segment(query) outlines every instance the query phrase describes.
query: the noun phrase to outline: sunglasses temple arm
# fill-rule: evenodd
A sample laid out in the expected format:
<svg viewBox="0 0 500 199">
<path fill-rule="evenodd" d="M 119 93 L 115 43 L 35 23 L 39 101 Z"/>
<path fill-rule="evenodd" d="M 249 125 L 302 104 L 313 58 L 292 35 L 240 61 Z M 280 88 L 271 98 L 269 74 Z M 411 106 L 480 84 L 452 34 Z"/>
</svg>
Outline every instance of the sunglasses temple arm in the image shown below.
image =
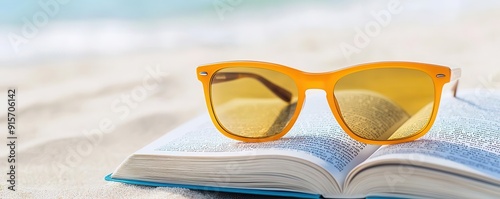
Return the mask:
<svg viewBox="0 0 500 199">
<path fill-rule="evenodd" d="M 460 68 L 456 68 L 451 70 L 451 76 L 450 81 L 456 81 L 452 88 L 453 93 L 453 97 L 456 97 L 457 89 L 458 89 L 459 79 L 461 76 L 461 70 Z"/>
<path fill-rule="evenodd" d="M 213 77 L 212 83 L 220 83 L 235 80 L 242 78 L 251 78 L 256 80 L 263 84 L 265 86 L 277 96 L 284 101 L 290 103 L 292 97 L 292 93 L 285 89 L 275 84 L 263 77 L 259 75 L 252 73 L 227 72 L 218 72 L 219 73 L 216 73 L 214 79 Z"/>
</svg>

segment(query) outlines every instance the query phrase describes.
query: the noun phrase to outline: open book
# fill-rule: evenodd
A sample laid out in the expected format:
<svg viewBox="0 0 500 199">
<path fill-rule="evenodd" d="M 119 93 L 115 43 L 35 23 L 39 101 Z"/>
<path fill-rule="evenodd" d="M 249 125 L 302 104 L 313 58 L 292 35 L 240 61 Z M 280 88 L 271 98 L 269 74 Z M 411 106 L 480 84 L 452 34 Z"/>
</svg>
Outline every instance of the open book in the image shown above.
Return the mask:
<svg viewBox="0 0 500 199">
<path fill-rule="evenodd" d="M 313 198 L 355 198 L 375 196 L 451 198 L 500 198 L 500 92 L 477 96 L 474 92 L 460 92 L 457 98 L 443 97 L 438 116 L 431 130 L 423 137 L 415 141 L 395 145 L 379 146 L 360 143 L 350 138 L 336 123 L 323 95 L 309 96 L 299 118 L 290 132 L 278 141 L 259 143 L 246 143 L 235 141 L 225 137 L 215 129 L 208 115 L 201 116 L 181 126 L 129 156 L 106 180 L 135 184 L 155 186 L 172 186 L 206 190 Z M 401 114 L 404 121 L 409 121 L 418 114 L 411 117 Z"/>
</svg>

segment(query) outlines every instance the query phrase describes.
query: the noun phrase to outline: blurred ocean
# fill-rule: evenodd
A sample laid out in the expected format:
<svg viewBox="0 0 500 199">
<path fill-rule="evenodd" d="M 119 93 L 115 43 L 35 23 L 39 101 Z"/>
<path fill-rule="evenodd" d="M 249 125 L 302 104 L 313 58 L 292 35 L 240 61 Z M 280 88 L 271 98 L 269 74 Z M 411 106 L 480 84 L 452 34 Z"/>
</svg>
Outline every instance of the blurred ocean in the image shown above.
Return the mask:
<svg viewBox="0 0 500 199">
<path fill-rule="evenodd" d="M 177 50 L 194 46 L 223 47 L 266 41 L 291 32 L 317 28 L 347 29 L 352 30 L 356 25 L 361 25 L 370 19 L 369 11 L 383 8 L 389 1 L 296 1 L 281 0 L 277 1 L 221 0 L 162 1 L 158 0 L 145 1 L 119 0 L 100 1 L 96 0 L 49 0 L 27 1 L 0 0 L 0 66 L 17 65 L 30 62 L 56 59 L 71 59 L 76 57 L 101 56 L 140 52 Z M 477 2 L 448 0 L 438 1 L 402 1 L 405 5 L 405 13 L 399 20 L 417 21 L 431 24 L 448 20 L 453 21 L 460 15 L 464 15 L 474 10 L 485 9 L 500 3 L 494 0 Z"/>
</svg>

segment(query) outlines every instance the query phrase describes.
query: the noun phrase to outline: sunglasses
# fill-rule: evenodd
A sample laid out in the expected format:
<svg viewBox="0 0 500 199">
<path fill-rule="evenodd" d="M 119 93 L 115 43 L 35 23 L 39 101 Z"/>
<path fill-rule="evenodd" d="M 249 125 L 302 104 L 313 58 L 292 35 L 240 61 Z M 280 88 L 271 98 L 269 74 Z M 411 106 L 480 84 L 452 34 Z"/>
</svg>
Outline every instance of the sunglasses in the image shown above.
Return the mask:
<svg viewBox="0 0 500 199">
<path fill-rule="evenodd" d="M 202 82 L 207 105 L 212 121 L 220 132 L 230 138 L 246 142 L 260 142 L 276 140 L 285 135 L 292 127 L 298 117 L 305 98 L 305 90 L 310 89 L 323 89 L 326 93 L 326 97 L 330 108 L 335 118 L 342 128 L 349 136 L 358 141 L 369 144 L 395 144 L 414 140 L 424 135 L 431 127 L 436 117 L 443 85 L 451 81 L 458 80 L 461 74 L 461 70 L 432 64 L 411 62 L 382 62 L 362 64 L 330 72 L 320 73 L 309 73 L 273 63 L 250 61 L 232 61 L 205 65 L 197 68 L 198 79 Z M 455 97 L 458 81 L 453 88 Z"/>
</svg>

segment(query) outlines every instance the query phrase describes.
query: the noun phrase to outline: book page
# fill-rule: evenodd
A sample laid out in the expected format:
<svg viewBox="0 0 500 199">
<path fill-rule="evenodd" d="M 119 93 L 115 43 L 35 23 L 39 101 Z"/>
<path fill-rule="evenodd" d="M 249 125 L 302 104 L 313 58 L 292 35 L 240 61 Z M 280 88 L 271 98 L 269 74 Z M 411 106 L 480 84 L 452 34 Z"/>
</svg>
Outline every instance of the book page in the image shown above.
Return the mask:
<svg viewBox="0 0 500 199">
<path fill-rule="evenodd" d="M 270 154 L 276 154 L 276 150 L 283 151 L 290 155 L 316 163 L 331 173 L 338 182 L 342 183 L 348 171 L 371 155 L 379 146 L 370 146 L 356 141 L 349 137 L 339 126 L 333 116 L 324 95 L 315 93 L 311 96 L 308 96 L 307 101 L 303 108 L 299 117 L 292 129 L 282 138 L 276 141 L 259 143 L 246 143 L 233 140 L 224 136 L 218 131 L 207 117 L 203 120 L 199 120 L 200 124 L 196 124 L 195 128 L 188 129 L 180 135 L 174 136 L 167 136 L 140 151 L 140 153 L 174 154 L 183 155 L 193 154 L 214 155 L 230 155 L 236 153 L 247 152 L 248 155 L 255 154 L 263 154 L 262 151 L 270 151 Z"/>
<path fill-rule="evenodd" d="M 415 132 L 419 132 L 424 128 L 425 128 L 429 121 L 429 119 L 433 110 L 433 108 L 434 102 L 432 102 L 422 108 L 416 113 L 403 123 L 388 139 L 389 140 L 401 139 L 404 138 L 409 137 L 415 134 Z"/>
<path fill-rule="evenodd" d="M 378 160 L 385 158 L 396 158 L 403 164 L 417 166 L 431 164 L 435 164 L 460 170 L 459 175 L 467 175 L 466 171 L 481 175 L 500 185 L 500 94 L 493 94 L 487 97 L 475 95 L 472 91 L 470 92 L 462 92 L 455 98 L 448 97 L 443 99 L 440 108 L 438 115 L 434 124 L 430 131 L 423 137 L 415 141 L 396 145 L 383 146 L 369 158 L 367 162 Z M 398 180 L 406 180 L 402 178 Z"/>
<path fill-rule="evenodd" d="M 378 93 L 366 90 L 344 90 L 335 92 L 335 96 L 339 105 L 342 117 L 351 130 L 357 135 L 363 138 L 373 140 L 386 140 L 393 135 L 395 131 L 399 129 L 410 117 L 408 113 L 407 113 L 395 103 L 388 98 Z"/>
</svg>

